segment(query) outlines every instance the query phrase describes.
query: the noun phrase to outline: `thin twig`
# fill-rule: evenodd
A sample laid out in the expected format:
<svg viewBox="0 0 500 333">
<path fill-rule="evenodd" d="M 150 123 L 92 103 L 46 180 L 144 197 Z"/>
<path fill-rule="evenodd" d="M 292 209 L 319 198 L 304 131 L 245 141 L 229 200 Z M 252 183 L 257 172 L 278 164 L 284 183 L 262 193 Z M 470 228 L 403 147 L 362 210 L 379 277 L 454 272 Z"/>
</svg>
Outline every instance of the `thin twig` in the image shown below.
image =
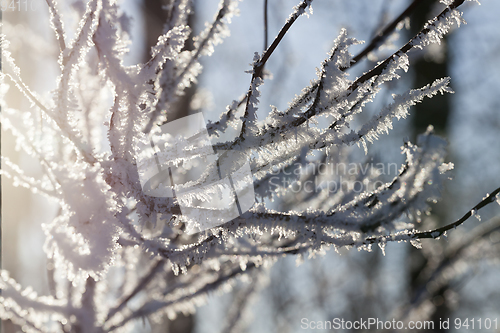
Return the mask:
<svg viewBox="0 0 500 333">
<path fill-rule="evenodd" d="M 243 138 L 246 128 L 246 120 L 248 117 L 249 106 L 252 94 L 252 87 L 254 83 L 257 78 L 262 77 L 262 74 L 265 64 L 284 37 L 290 28 L 307 7 L 311 4 L 312 0 L 304 0 L 297 6 L 295 11 L 289 18 L 281 29 L 271 45 L 264 52 L 259 61 L 254 64 L 253 73 L 251 81 L 249 91 L 248 89 L 246 104 L 244 118 L 241 131 L 240 138 Z"/>
<path fill-rule="evenodd" d="M 466 213 L 466 214 L 456 221 L 443 227 L 434 230 L 417 233 L 414 237 L 419 239 L 430 238 L 436 238 L 441 236 L 447 231 L 455 228 L 460 225 L 468 219 L 477 211 L 496 200 L 496 195 L 500 193 L 500 187 L 499 187 L 486 197 L 479 203 Z"/>
<path fill-rule="evenodd" d="M 476 227 L 465 237 L 460 242 L 458 246 L 454 247 L 443 256 L 435 268 L 431 268 L 431 270 L 424 282 L 420 283 L 420 287 L 416 291 L 409 304 L 409 307 L 404 310 L 403 318 L 406 318 L 414 309 L 419 307 L 425 300 L 430 299 L 435 295 L 436 291 L 444 290 L 448 290 L 452 288 L 451 283 L 454 280 L 460 279 L 465 273 L 459 276 L 459 273 L 446 276 L 443 273 L 447 268 L 459 261 L 465 261 L 465 255 L 460 255 L 463 251 L 469 248 L 489 235 L 500 228 L 500 218 L 498 216 Z M 437 289 L 429 290 L 428 287 L 431 282 L 437 282 L 439 286 Z M 426 271 L 424 266 L 423 272 Z"/>
<path fill-rule="evenodd" d="M 162 301 L 156 301 L 155 307 L 148 307 L 149 303 L 144 304 L 143 306 L 124 319 L 118 324 L 113 326 L 106 330 L 106 332 L 110 332 L 124 325 L 131 320 L 140 317 L 147 316 L 163 308 L 165 308 L 174 304 L 179 304 L 183 302 L 189 301 L 201 295 L 207 294 L 209 292 L 218 288 L 226 282 L 232 280 L 240 275 L 240 274 L 248 272 L 257 267 L 254 263 L 249 263 L 244 271 L 240 266 L 239 266 L 226 274 L 221 276 L 216 280 L 207 284 L 195 291 L 189 294 L 174 300 L 161 302 Z"/>
<path fill-rule="evenodd" d="M 138 282 L 136 287 L 122 300 L 118 306 L 110 310 L 107 316 L 105 321 L 107 321 L 124 308 L 125 306 L 136 294 L 145 289 L 145 288 L 153 278 L 163 267 L 166 261 L 164 260 L 159 260 L 150 270 L 148 274 L 147 274 Z"/>
<path fill-rule="evenodd" d="M 385 28 L 371 40 L 371 42 L 358 54 L 352 59 L 350 63 L 350 67 L 341 67 L 340 69 L 344 71 L 358 63 L 362 59 L 369 53 L 381 44 L 390 34 L 397 26 L 400 22 L 410 15 L 423 0 L 414 0 L 406 9 Z M 267 10 L 268 12 L 267 0 L 264 0 L 264 50 L 268 49 L 267 48 L 268 40 L 268 19 Z M 309 89 L 309 93 L 310 92 L 316 91 L 320 83 L 318 82 Z M 248 91 L 244 96 L 244 98 L 239 101 L 238 108 L 244 102 L 245 102 L 248 96 Z M 220 122 L 219 120 L 213 124 L 217 127 Z"/>
<path fill-rule="evenodd" d="M 364 49 L 351 60 L 350 65 L 351 67 L 380 45 L 392 32 L 396 28 L 398 24 L 409 16 L 423 0 L 414 0 L 403 12 L 388 25 L 379 33 L 378 33 Z M 344 67 L 340 69 L 345 71 L 348 67 Z"/>
<path fill-rule="evenodd" d="M 235 298 L 230 307 L 228 313 L 226 317 L 226 322 L 224 327 L 221 333 L 230 333 L 235 332 L 244 331 L 245 322 L 245 312 L 247 311 L 252 300 L 252 296 L 262 289 L 262 281 L 258 281 L 265 274 L 260 270 L 256 270 L 250 274 L 252 274 L 252 281 L 249 283 L 236 293 Z"/>
<path fill-rule="evenodd" d="M 266 50 L 262 56 L 260 60 L 256 65 L 254 69 L 254 76 L 259 77 L 267 61 L 282 40 L 290 28 L 298 18 L 301 14 L 301 11 L 306 9 L 310 4 L 313 0 L 303 0 L 299 6 L 294 14 L 289 18 L 276 37 L 271 45 Z"/>
<path fill-rule="evenodd" d="M 372 69 L 360 77 L 349 87 L 349 91 L 353 92 L 358 86 L 376 76 L 380 75 L 383 71 L 389 64 L 392 61 L 397 57 L 407 53 L 411 49 L 414 47 L 413 42 L 418 39 L 426 35 L 432 30 L 428 27 L 423 29 L 414 37 L 407 43 L 392 55 Z M 465 0 L 456 0 L 451 4 L 438 15 L 434 20 L 438 20 L 445 16 L 451 11 L 457 8 L 465 2 Z"/>
<path fill-rule="evenodd" d="M 199 59 L 205 47 L 209 40 L 213 35 L 218 23 L 222 21 L 222 20 L 228 12 L 228 4 L 223 4 L 217 14 L 205 39 L 200 42 L 198 47 L 191 57 L 188 64 L 184 68 L 181 73 L 177 76 L 176 81 L 176 86 L 183 80 L 187 73 L 195 62 L 195 61 Z"/>
<path fill-rule="evenodd" d="M 268 0 L 264 0 L 264 45 L 263 50 L 266 50 L 268 45 Z"/>
<path fill-rule="evenodd" d="M 64 51 L 66 48 L 64 37 L 64 31 L 62 21 L 60 16 L 57 10 L 56 5 L 53 0 L 46 0 L 49 10 L 51 14 L 51 20 L 54 27 L 54 29 L 58 43 L 61 55 L 62 55 Z"/>
<path fill-rule="evenodd" d="M 407 43 L 397 51 L 390 56 L 384 61 L 354 81 L 348 89 L 349 94 L 343 98 L 348 98 L 359 86 L 374 77 L 380 75 L 389 64 L 392 61 L 397 57 L 407 53 L 413 47 L 413 43 L 416 39 L 421 38 L 428 34 L 430 32 L 430 28 L 426 28 L 421 31 Z M 302 117 L 297 117 L 292 123 L 273 128 L 274 131 L 280 132 L 289 127 L 297 127 L 305 123 L 307 120 L 316 115 L 316 111 L 314 108 L 310 108 L 306 111 L 305 111 Z M 448 14 L 448 12 L 457 8 L 465 2 L 465 0 L 456 0 L 439 14 L 435 19 L 438 20 Z"/>
<path fill-rule="evenodd" d="M 463 223 L 473 215 L 477 211 L 496 200 L 496 195 L 500 193 L 500 187 L 496 189 L 470 210 L 459 219 L 458 220 L 443 227 L 432 230 L 414 233 L 410 232 L 408 235 L 413 239 L 435 239 L 440 237 L 444 235 L 446 231 L 454 229 Z M 363 244 L 371 244 L 380 242 L 382 239 L 387 240 L 391 240 L 392 235 L 390 235 L 382 238 L 378 237 L 370 237 L 364 240 Z"/>
</svg>

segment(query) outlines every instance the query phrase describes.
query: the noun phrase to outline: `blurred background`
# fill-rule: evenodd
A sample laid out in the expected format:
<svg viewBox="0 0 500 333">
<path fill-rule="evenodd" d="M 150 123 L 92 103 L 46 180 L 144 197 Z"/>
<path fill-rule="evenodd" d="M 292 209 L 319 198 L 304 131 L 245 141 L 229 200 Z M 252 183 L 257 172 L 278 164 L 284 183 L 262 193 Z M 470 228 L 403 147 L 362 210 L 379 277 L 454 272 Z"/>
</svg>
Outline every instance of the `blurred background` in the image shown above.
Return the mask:
<svg viewBox="0 0 500 333">
<path fill-rule="evenodd" d="M 353 320 L 372 317 L 382 320 L 428 320 L 451 319 L 450 332 L 468 331 L 471 327 L 454 328 L 454 319 L 479 318 L 500 321 L 500 266 L 500 206 L 492 204 L 480 211 L 481 221 L 473 217 L 446 238 L 424 242 L 420 251 L 407 244 L 388 244 L 384 255 L 378 247 L 371 252 L 329 251 L 323 256 L 307 258 L 298 266 L 295 257 L 282 258 L 260 278 L 261 284 L 249 292 L 246 284 L 237 285 L 231 293 L 212 295 L 207 303 L 194 315 L 153 327 L 146 322 L 137 325 L 137 332 L 223 332 L 226 318 L 236 302 L 244 302 L 247 312 L 241 332 L 304 332 L 300 320 L 323 321 L 338 318 Z M 448 161 L 454 162 L 453 180 L 446 182 L 441 201 L 433 206 L 432 215 L 424 218 L 418 229 L 431 229 L 457 220 L 500 184 L 500 63 L 498 59 L 500 48 L 500 3 L 496 0 L 481 0 L 481 5 L 471 1 L 460 7 L 468 24 L 454 30 L 441 45 L 433 46 L 410 57 L 410 71 L 400 80 L 390 83 L 366 109 L 359 119 L 360 124 L 391 101 L 391 94 L 421 87 L 441 77 L 450 76 L 455 94 L 436 97 L 412 108 L 410 118 L 394 122 L 394 131 L 369 146 L 367 153 L 383 163 L 402 163 L 400 148 L 406 136 L 412 141 L 431 124 L 449 143 Z M 341 28 L 345 26 L 350 37 L 368 42 L 412 2 L 408 0 L 324 0 L 313 2 L 314 13 L 309 18 L 301 17 L 292 27 L 265 67 L 274 77 L 263 85 L 259 115 L 262 120 L 273 105 L 282 110 L 316 75 L 316 69 L 325 58 Z M 210 58 L 203 58 L 204 71 L 198 82 L 179 103 L 179 116 L 203 110 L 206 119 L 217 120 L 224 107 L 247 92 L 251 76 L 243 71 L 250 69 L 254 52 L 262 52 L 264 45 L 264 0 L 244 0 L 239 6 L 241 12 L 230 25 L 231 34 Z M 31 195 L 26 189 L 14 187 L 9 179 L 2 178 L 2 264 L 22 286 L 30 285 L 40 294 L 48 294 L 46 270 L 51 268 L 42 249 L 44 240 L 41 224 L 51 220 L 57 208 L 43 198 Z M 23 78 L 33 90 L 47 97 L 54 88 L 58 70 L 51 44 L 56 41 L 48 24 L 48 9 L 43 1 L 25 11 L 3 11 L 4 32 L 12 42 L 13 55 L 22 71 Z M 126 63 L 131 64 L 146 61 L 151 47 L 163 30 L 161 5 L 169 5 L 157 0 L 128 0 L 123 2 L 125 11 L 132 19 L 132 41 Z M 348 71 L 353 79 L 399 48 L 444 6 L 435 0 L 422 0 L 402 28 L 390 37 L 384 46 Z M 270 43 L 299 0 L 269 0 L 267 4 L 268 34 Z M 195 0 L 190 21 L 195 35 L 204 28 L 204 22 L 211 21 L 217 10 L 218 0 Z M 14 142 L 10 133 L 2 131 L 2 152 L 35 177 L 40 171 L 30 159 L 14 150 Z M 27 111 L 30 104 L 11 87 L 7 95 L 8 104 Z M 76 17 L 64 16 L 66 27 L 74 26 Z M 271 204 L 278 208 L 287 204 L 278 200 Z M 351 53 L 356 54 L 362 46 L 351 47 Z M 356 145 L 352 150 L 365 154 Z"/>
</svg>

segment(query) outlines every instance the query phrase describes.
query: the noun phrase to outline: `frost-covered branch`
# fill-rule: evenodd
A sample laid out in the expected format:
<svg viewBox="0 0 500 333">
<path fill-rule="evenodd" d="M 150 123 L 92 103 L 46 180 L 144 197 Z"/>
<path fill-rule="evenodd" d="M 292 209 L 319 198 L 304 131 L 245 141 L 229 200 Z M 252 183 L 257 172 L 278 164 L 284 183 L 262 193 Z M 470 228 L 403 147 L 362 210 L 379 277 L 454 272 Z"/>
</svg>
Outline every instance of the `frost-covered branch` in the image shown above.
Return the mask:
<svg viewBox="0 0 500 333">
<path fill-rule="evenodd" d="M 64 54 L 62 53 L 66 50 L 65 39 L 64 27 L 63 24 L 62 19 L 57 8 L 57 3 L 52 0 L 46 0 L 48 6 L 50 11 L 51 19 L 51 24 L 54 31 L 59 44 L 59 49 L 62 56 Z"/>
<path fill-rule="evenodd" d="M 284 256 L 314 256 L 328 249 L 356 248 L 369 251 L 374 243 L 382 247 L 389 242 L 409 242 L 418 247 L 420 239 L 438 238 L 476 214 L 478 210 L 499 198 L 499 187 L 456 222 L 433 230 L 419 231 L 416 226 L 422 214 L 429 212 L 429 202 L 438 201 L 453 164 L 445 162 L 447 141 L 434 135 L 431 127 L 413 143 L 406 140 L 401 150 L 406 159 L 390 177 L 368 168 L 368 157 L 360 164 L 352 145 L 362 146 L 367 154 L 371 143 L 392 130 L 394 120 L 408 116 L 413 105 L 438 94 L 452 93 L 449 78 L 440 78 L 420 88 L 393 95 L 393 102 L 377 109 L 369 119 L 360 116 L 386 84 L 399 79 L 410 68 L 409 53 L 440 41 L 453 25 L 463 21 L 457 8 L 466 1 L 446 1 L 447 7 L 404 46 L 357 78 L 351 78 L 348 69 L 374 50 L 421 1 L 415 0 L 354 58 L 348 50 L 359 42 L 341 29 L 324 61 L 318 65 L 317 76 L 282 110 L 272 106 L 263 120 L 256 119 L 265 66 L 299 17 L 311 6 L 312 0 L 300 1 L 269 47 L 254 58 L 249 89 L 206 125 L 202 117 L 173 120 L 167 118 L 176 109 L 178 100 L 202 72 L 201 56 L 209 56 L 229 33 L 228 24 L 238 12 L 236 0 L 221 0 L 213 19 L 194 40 L 193 51 L 184 47 L 192 32 L 187 16 L 197 7 L 187 0 L 169 1 L 164 29 L 146 62 L 126 66 L 124 62 L 130 36 L 127 17 L 116 1 L 90 0 L 78 14 L 82 17 L 73 29 L 63 26 L 67 13 L 53 0 L 46 1 L 56 42 L 51 53 L 59 71 L 54 93 L 36 92 L 23 79 L 6 40 L 2 37 L 2 57 L 7 68 L 0 78 L 14 84 L 31 106 L 19 110 L 11 108 L 2 100 L 2 127 L 13 132 L 18 147 L 40 164 L 43 175 L 37 179 L 7 158 L 2 158 L 2 174 L 12 178 L 15 184 L 54 199 L 59 208 L 55 217 L 42 225 L 46 238 L 44 249 L 54 267 L 50 281 L 53 296 L 39 297 L 22 288 L 3 271 L 0 315 L 34 332 L 85 332 L 134 331 L 134 321 L 194 312 L 213 291 L 226 291 L 239 277 L 265 277 L 264 269 Z M 227 331 L 236 330 L 248 297 L 258 286 L 244 288 L 228 321 Z M 227 137 L 230 128 L 242 125 L 240 134 L 214 145 L 210 140 L 214 136 Z M 351 164 L 362 166 L 353 173 L 336 167 Z M 243 117 L 235 116 L 244 107 Z M 332 190 L 331 183 L 342 184 Z"/>
<path fill-rule="evenodd" d="M 402 22 L 411 15 L 423 0 L 414 0 L 405 10 L 374 37 L 366 47 L 351 60 L 350 67 L 357 63 L 371 52 L 380 46 L 398 26 Z M 346 66 L 345 69 L 349 69 Z"/>
<path fill-rule="evenodd" d="M 500 191 L 500 187 L 495 189 L 492 193 L 488 195 L 480 202 L 469 211 L 456 221 L 443 227 L 434 230 L 423 232 L 419 232 L 414 236 L 421 239 L 428 238 L 432 238 L 434 239 L 440 237 L 446 233 L 446 232 L 459 226 L 471 217 L 477 214 L 477 211 L 481 209 L 487 205 L 496 201 L 498 202 L 500 199 L 499 195 Z"/>
</svg>

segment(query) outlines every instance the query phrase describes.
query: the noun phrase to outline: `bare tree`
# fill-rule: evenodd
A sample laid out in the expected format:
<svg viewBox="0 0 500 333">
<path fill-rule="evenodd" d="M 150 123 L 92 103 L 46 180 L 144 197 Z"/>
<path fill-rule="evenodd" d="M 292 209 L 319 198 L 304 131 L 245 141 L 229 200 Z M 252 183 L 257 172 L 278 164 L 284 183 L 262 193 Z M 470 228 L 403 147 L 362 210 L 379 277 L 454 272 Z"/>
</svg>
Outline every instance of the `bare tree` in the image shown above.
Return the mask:
<svg viewBox="0 0 500 333">
<path fill-rule="evenodd" d="M 267 268 L 284 256 L 318 255 L 329 249 L 356 248 L 369 251 L 374 244 L 384 249 L 388 242 L 408 242 L 419 248 L 421 239 L 437 239 L 456 228 L 488 204 L 499 200 L 500 188 L 495 189 L 458 220 L 431 230 L 417 230 L 414 225 L 429 208 L 428 202 L 436 201 L 453 163 L 445 163 L 446 141 L 434 135 L 432 126 L 413 143 L 406 141 L 401 149 L 406 159 L 392 179 L 383 180 L 378 169 L 352 155 L 351 145 L 362 146 L 366 153 L 371 142 L 392 129 L 392 120 L 407 117 L 410 107 L 437 94 L 452 93 L 447 76 L 392 97 L 394 101 L 357 126 L 357 120 L 386 83 L 399 79 L 401 72 L 409 70 L 409 54 L 439 42 L 453 25 L 464 22 L 459 8 L 466 0 L 442 1 L 444 8 L 403 46 L 359 76 L 351 79 L 348 72 L 382 43 L 413 9 L 413 3 L 356 56 L 349 54 L 349 47 L 361 43 L 341 30 L 325 60 L 319 66 L 316 78 L 282 110 L 272 107 L 262 121 L 257 119 L 261 86 L 269 79 L 264 67 L 296 21 L 311 12 L 312 0 L 299 1 L 266 51 L 254 54 L 248 90 L 220 113 L 220 118 L 191 130 L 201 119 L 199 114 L 183 123 L 173 115 L 180 99 L 202 71 L 200 57 L 209 56 L 228 33 L 227 25 L 237 10 L 238 1 L 222 0 L 212 22 L 195 38 L 192 49 L 183 48 L 191 32 L 188 22 L 192 2 L 185 0 L 170 1 L 163 31 L 146 62 L 130 66 L 122 65 L 129 34 L 128 20 L 114 1 L 90 0 L 85 6 L 74 6 L 81 18 L 70 39 L 56 1 L 47 0 L 60 72 L 55 93 L 49 98 L 33 91 L 23 81 L 21 71 L 10 54 L 7 39 L 2 39 L 3 79 L 16 87 L 33 105 L 27 114 L 3 104 L 2 126 L 15 134 L 19 148 L 38 160 L 45 173 L 41 179 L 31 178 L 6 158 L 2 159 L 2 173 L 19 184 L 56 201 L 61 208 L 53 221 L 43 226 L 47 237 L 45 250 L 52 263 L 53 295 L 39 296 L 22 287 L 3 270 L 1 276 L 1 316 L 32 332 L 93 332 L 132 331 L 141 318 L 159 322 L 162 317 L 175 318 L 179 313 L 190 314 L 215 290 L 225 291 L 240 277 L 254 282 L 235 295 L 235 310 L 229 313 L 225 331 L 239 329 L 247 299 L 257 288 Z M 240 131 L 228 141 L 211 144 L 210 140 L 229 133 L 232 126 Z M 283 205 L 272 209 L 268 199 L 282 198 Z M 412 223 L 399 223 L 403 212 L 414 218 Z M 189 134 L 175 136 L 177 128 L 190 130 Z M 43 126 L 33 126 L 35 119 Z"/>
</svg>

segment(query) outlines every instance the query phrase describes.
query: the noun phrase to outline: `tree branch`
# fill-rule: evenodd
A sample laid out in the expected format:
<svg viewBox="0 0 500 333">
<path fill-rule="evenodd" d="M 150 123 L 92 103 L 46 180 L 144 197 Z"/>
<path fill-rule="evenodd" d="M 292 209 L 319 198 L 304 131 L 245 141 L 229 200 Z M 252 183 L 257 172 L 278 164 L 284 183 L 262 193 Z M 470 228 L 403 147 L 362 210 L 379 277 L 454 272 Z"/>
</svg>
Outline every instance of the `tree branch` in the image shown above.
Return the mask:
<svg viewBox="0 0 500 333">
<path fill-rule="evenodd" d="M 357 63 L 364 57 L 380 45 L 392 32 L 396 28 L 398 24 L 409 16 L 417 7 L 424 0 L 414 0 L 405 10 L 379 33 L 378 33 L 364 49 L 351 60 L 350 67 Z M 349 67 L 344 67 L 340 69 L 345 71 Z"/>
<path fill-rule="evenodd" d="M 262 77 L 264 67 L 267 61 L 284 37 L 289 29 L 298 18 L 303 14 L 305 10 L 312 2 L 312 0 L 303 0 L 295 9 L 294 13 L 289 17 L 285 24 L 281 29 L 271 45 L 266 49 L 262 55 L 259 60 L 254 63 L 253 73 L 249 90 L 248 89 L 245 111 L 240 137 L 242 139 L 245 133 L 246 129 L 246 121 L 249 115 L 249 107 L 252 95 L 252 87 L 254 84 L 256 79 Z"/>
<path fill-rule="evenodd" d="M 447 231 L 455 228 L 463 223 L 473 215 L 473 213 L 491 203 L 496 200 L 496 195 L 500 193 L 500 187 L 499 187 L 481 201 L 458 220 L 445 226 L 433 230 L 418 232 L 408 232 L 406 236 L 410 236 L 413 239 L 435 239 L 441 237 Z M 389 235 L 381 238 L 373 237 L 366 238 L 363 244 L 369 244 L 378 243 L 382 241 L 390 241 L 394 240 L 393 235 Z M 355 245 L 354 243 L 351 245 Z"/>
<path fill-rule="evenodd" d="M 443 235 L 447 231 L 455 228 L 460 225 L 468 219 L 477 211 L 496 200 L 496 195 L 500 193 L 500 187 L 499 187 L 486 197 L 463 216 L 456 221 L 443 227 L 428 231 L 416 233 L 414 237 L 419 239 L 430 238 L 434 239 L 439 237 Z"/>
<path fill-rule="evenodd" d="M 107 321 L 124 308 L 127 303 L 138 293 L 146 288 L 146 287 L 153 278 L 163 267 L 165 263 L 165 260 L 159 260 L 142 279 L 138 282 L 136 287 L 121 301 L 119 305 L 109 311 L 105 321 Z"/>
</svg>

